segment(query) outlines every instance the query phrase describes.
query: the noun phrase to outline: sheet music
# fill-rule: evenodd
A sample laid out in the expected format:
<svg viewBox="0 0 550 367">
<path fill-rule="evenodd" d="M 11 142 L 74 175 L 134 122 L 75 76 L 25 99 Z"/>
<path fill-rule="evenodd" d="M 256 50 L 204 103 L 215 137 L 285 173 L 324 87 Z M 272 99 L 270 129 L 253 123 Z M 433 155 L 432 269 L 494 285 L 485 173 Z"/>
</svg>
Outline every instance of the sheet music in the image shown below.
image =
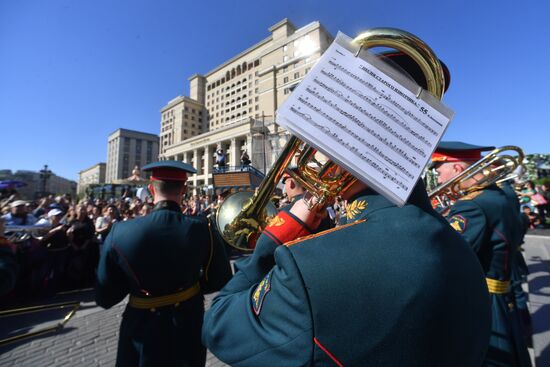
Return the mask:
<svg viewBox="0 0 550 367">
<path fill-rule="evenodd" d="M 426 91 L 417 96 L 418 86 L 410 79 L 365 51 L 356 57 L 357 47 L 351 43 L 351 39 L 340 32 L 335 41 L 280 108 L 277 113 L 277 122 L 294 134 L 326 155 L 384 196 L 399 206 L 404 205 L 448 125 L 454 113 Z"/>
</svg>

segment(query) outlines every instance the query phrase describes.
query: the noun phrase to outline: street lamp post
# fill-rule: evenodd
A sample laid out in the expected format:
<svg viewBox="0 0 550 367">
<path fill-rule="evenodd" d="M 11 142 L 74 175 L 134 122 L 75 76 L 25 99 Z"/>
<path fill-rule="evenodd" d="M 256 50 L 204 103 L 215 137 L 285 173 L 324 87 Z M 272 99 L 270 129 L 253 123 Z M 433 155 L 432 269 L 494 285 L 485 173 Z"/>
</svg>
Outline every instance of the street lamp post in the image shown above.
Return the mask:
<svg viewBox="0 0 550 367">
<path fill-rule="evenodd" d="M 48 165 L 44 165 L 43 169 L 38 172 L 40 172 L 41 188 L 41 196 L 45 196 L 48 194 L 46 190 L 47 184 L 47 182 L 51 175 L 52 171 L 48 169 Z"/>
<path fill-rule="evenodd" d="M 267 134 L 265 126 L 265 115 L 263 111 L 262 112 L 262 125 L 263 145 L 263 170 L 264 176 L 266 173 L 267 163 L 266 150 L 266 146 Z"/>
</svg>

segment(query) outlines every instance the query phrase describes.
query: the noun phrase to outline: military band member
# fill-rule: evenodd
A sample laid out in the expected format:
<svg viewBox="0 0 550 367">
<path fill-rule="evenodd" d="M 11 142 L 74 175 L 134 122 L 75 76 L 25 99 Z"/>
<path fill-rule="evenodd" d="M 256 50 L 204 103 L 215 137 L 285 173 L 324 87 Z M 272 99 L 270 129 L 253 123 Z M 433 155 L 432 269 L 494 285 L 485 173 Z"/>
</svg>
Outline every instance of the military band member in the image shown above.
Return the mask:
<svg viewBox="0 0 550 367">
<path fill-rule="evenodd" d="M 299 182 L 294 178 L 290 175 L 289 171 L 297 172 L 298 169 L 295 167 L 291 167 L 293 168 L 289 168 L 284 172 L 281 180 L 284 186 L 284 189 L 289 200 L 290 204 L 292 204 L 301 198 L 304 194 L 305 190 Z"/>
<path fill-rule="evenodd" d="M 522 237 L 521 228 L 515 207 L 500 188 L 495 184 L 484 187 L 477 187 L 477 182 L 481 178 L 477 175 L 461 183 L 461 189 L 466 190 L 472 188 L 471 192 L 455 202 L 447 216 L 450 225 L 465 238 L 477 255 L 485 273 L 487 286 L 491 295 L 492 309 L 492 329 L 489 348 L 483 366 L 530 366 L 530 360 L 526 346 L 522 339 L 519 327 L 519 319 L 510 285 L 517 249 Z M 460 142 L 441 142 L 433 156 L 438 177 L 438 183 L 442 184 L 451 180 L 481 158 L 481 152 L 494 149 L 494 147 L 477 146 Z"/>
<path fill-rule="evenodd" d="M 143 171 L 152 171 L 150 190 L 154 197 L 155 207 L 149 215 L 128 221 L 115 223 L 103 245 L 97 276 L 96 301 L 101 307 L 108 308 L 120 302 L 126 295 L 131 294 L 121 324 L 117 358 L 117 366 L 205 366 L 206 350 L 201 344 L 200 335 L 204 314 L 203 294 L 219 290 L 231 277 L 230 267 L 222 244 L 217 238 L 206 219 L 183 216 L 179 204 L 186 189 L 187 173 L 197 172 L 191 165 L 175 161 L 162 161 L 144 166 Z"/>
<path fill-rule="evenodd" d="M 465 242 L 431 206 L 422 183 L 418 183 L 405 206 L 400 208 L 358 180 L 342 197 L 348 200 L 347 224 L 327 231 L 311 235 L 321 220 L 316 214 L 308 209 L 309 194 L 296 202 L 288 212 L 282 210 L 261 235 L 254 253 L 220 292 L 205 315 L 202 340 L 219 359 L 233 366 L 461 366 L 480 366 L 487 349 L 490 329 L 490 303 L 482 269 L 474 254 Z M 418 83 L 426 85 L 416 73 Z"/>
<path fill-rule="evenodd" d="M 523 284 L 526 280 L 528 273 L 528 269 L 523 254 L 523 250 L 522 246 L 525 232 L 525 227 L 520 209 L 520 204 L 516 193 L 509 181 L 505 181 L 497 185 L 503 191 L 514 210 L 517 216 L 517 224 L 522 234 L 520 242 L 516 244 L 517 249 L 512 266 L 511 283 L 512 290 L 514 295 L 515 303 L 519 315 L 521 326 L 521 330 L 527 347 L 532 346 L 532 321 L 528 306 L 528 294 L 523 289 Z"/>
</svg>

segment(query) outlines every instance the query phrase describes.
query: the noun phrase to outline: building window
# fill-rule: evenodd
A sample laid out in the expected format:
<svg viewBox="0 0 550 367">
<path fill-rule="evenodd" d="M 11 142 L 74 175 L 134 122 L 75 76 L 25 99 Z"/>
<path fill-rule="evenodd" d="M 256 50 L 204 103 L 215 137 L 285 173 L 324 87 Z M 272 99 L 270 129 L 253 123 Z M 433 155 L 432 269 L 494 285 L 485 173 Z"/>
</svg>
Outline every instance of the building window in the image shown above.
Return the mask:
<svg viewBox="0 0 550 367">
<path fill-rule="evenodd" d="M 300 77 L 300 73 L 299 72 L 295 72 L 297 73 L 294 73 L 294 79 L 298 79 Z"/>
<path fill-rule="evenodd" d="M 288 77 L 284 77 L 283 82 L 284 84 L 285 82 L 285 84 L 289 82 L 289 78 Z"/>
</svg>

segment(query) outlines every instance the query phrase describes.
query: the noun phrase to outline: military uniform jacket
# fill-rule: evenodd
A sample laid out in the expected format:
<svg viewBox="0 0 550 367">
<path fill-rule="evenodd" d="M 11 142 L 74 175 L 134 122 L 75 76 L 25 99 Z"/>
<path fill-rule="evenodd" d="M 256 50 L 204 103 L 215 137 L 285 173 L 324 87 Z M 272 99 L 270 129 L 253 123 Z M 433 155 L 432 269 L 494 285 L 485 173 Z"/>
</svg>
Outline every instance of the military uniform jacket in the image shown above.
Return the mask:
<svg viewBox="0 0 550 367">
<path fill-rule="evenodd" d="M 418 186 L 409 204 L 400 209 L 379 195 L 368 190 L 350 201 L 347 212 L 349 224 L 293 241 L 287 240 L 308 234 L 309 230 L 290 213 L 280 212 L 264 231 L 251 258 L 220 292 L 205 315 L 203 342 L 221 360 L 234 366 L 480 366 L 487 348 L 490 326 L 490 309 L 489 298 L 479 263 L 467 245 L 430 206 L 423 188 Z"/>
<path fill-rule="evenodd" d="M 117 360 L 117 365 L 171 365 L 195 366 L 204 365 L 205 351 L 200 342 L 200 333 L 204 311 L 202 294 L 218 290 L 230 279 L 231 271 L 223 246 L 214 233 L 210 231 L 206 219 L 185 217 L 176 202 L 164 201 L 158 203 L 150 215 L 114 224 L 103 246 L 97 276 L 96 301 L 100 306 L 108 308 L 118 303 L 128 294 L 144 297 L 159 297 L 189 288 L 199 281 L 202 292 L 178 305 L 167 306 L 152 310 L 127 307 L 122 320 Z"/>
<path fill-rule="evenodd" d="M 493 184 L 483 190 L 475 191 L 459 200 L 454 204 L 448 216 L 449 222 L 453 228 L 463 235 L 477 255 L 487 278 L 505 282 L 510 281 L 517 253 L 517 245 L 521 243 L 522 233 L 517 214 L 513 204 L 503 191 Z M 510 291 L 506 291 L 499 294 L 491 293 L 492 305 L 492 330 L 489 349 L 484 365 L 521 366 L 531 366 L 526 346 L 522 340 L 521 333 L 519 329 L 519 318 L 514 306 L 514 298 Z"/>
</svg>

